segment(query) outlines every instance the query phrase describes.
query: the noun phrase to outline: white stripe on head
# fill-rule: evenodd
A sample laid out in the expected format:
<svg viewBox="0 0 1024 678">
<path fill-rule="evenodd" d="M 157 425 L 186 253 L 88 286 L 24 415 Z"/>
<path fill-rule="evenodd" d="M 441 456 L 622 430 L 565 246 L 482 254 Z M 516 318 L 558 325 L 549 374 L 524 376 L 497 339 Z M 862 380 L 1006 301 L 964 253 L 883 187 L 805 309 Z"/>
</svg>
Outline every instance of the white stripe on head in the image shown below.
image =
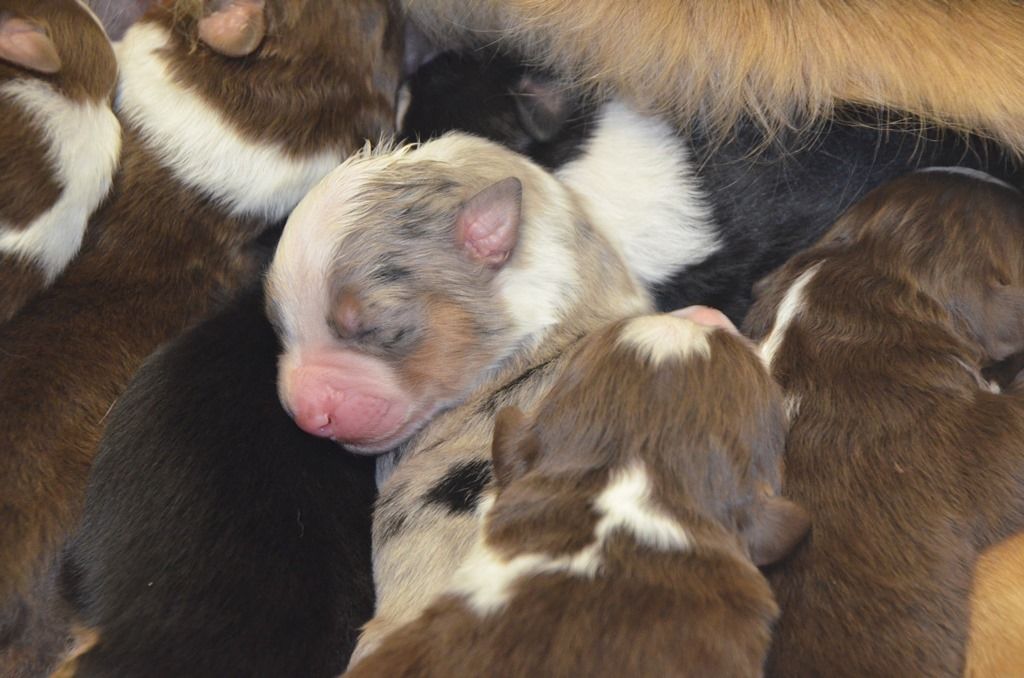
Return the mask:
<svg viewBox="0 0 1024 678">
<path fill-rule="evenodd" d="M 133 26 L 116 46 L 121 75 L 117 106 L 124 119 L 137 126 L 162 163 L 183 183 L 210 196 L 235 216 L 256 216 L 272 221 L 284 218 L 312 186 L 344 159 L 340 150 L 324 151 L 304 158 L 295 158 L 278 145 L 254 142 L 247 139 L 217 110 L 192 91 L 174 82 L 161 51 L 169 45 L 167 29 L 145 21 Z"/>
<path fill-rule="evenodd" d="M 760 354 L 767 367 L 771 369 L 777 352 L 791 323 L 800 313 L 804 307 L 804 290 L 820 268 L 821 263 L 819 262 L 800 274 L 786 292 L 779 306 L 776 310 L 775 320 L 770 333 L 759 345 Z"/>
<path fill-rule="evenodd" d="M 114 173 L 118 164 L 121 145 L 121 127 L 106 102 L 74 102 L 60 94 L 47 83 L 36 79 L 11 80 L 0 88 L 0 97 L 10 99 L 27 112 L 42 130 L 48 145 L 47 158 L 62 189 L 61 195 L 55 204 L 26 227 L 14 231 L 0 224 L 0 251 L 33 260 L 41 267 L 48 283 L 52 282 L 79 250 L 91 214 L 110 190 Z"/>
<path fill-rule="evenodd" d="M 634 349 L 640 357 L 655 369 L 665 360 L 684 360 L 693 355 L 708 357 L 711 350 L 708 337 L 715 328 L 675 316 L 665 314 L 644 316 L 629 320 L 622 329 L 617 340 L 618 344 Z"/>
</svg>

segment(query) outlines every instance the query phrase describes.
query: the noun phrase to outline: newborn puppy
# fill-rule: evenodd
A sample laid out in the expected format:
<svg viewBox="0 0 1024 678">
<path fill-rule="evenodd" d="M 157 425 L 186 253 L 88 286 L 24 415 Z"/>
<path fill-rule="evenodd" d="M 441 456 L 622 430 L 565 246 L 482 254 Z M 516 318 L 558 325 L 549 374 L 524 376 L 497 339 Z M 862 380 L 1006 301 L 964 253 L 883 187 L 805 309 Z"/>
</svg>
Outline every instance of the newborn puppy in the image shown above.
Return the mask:
<svg viewBox="0 0 1024 678">
<path fill-rule="evenodd" d="M 80 248 L 90 216 L 110 190 L 120 151 L 122 130 L 109 105 L 118 73 L 112 46 L 93 14 L 78 0 L 3 0 L 0 4 L 0 324 L 8 320 L 58 277 Z"/>
<path fill-rule="evenodd" d="M 489 450 L 495 412 L 505 403 L 530 408 L 558 372 L 562 354 L 580 336 L 615 319 L 650 309 L 650 301 L 610 244 L 587 220 L 570 192 L 543 169 L 499 145 L 474 137 L 454 133 L 415 148 L 376 152 L 346 162 L 310 193 L 289 218 L 267 278 L 268 311 L 283 341 L 278 380 L 282 402 L 303 429 L 367 454 L 395 450 L 402 461 L 381 489 L 374 522 L 374 560 L 378 615 L 360 642 L 365 648 L 390 627 L 414 617 L 445 583 L 474 540 L 476 495 L 489 476 Z M 393 454 L 377 466 L 382 480 L 388 477 Z"/>
<path fill-rule="evenodd" d="M 972 578 L 979 553 L 1024 529 L 1024 397 L 1018 383 L 1002 394 L 981 377 L 981 367 L 1024 349 L 1024 200 L 1019 192 L 982 174 L 940 170 L 916 172 L 875 190 L 843 216 L 818 244 L 793 259 L 767 280 L 746 324 L 786 395 L 793 422 L 787 443 L 785 493 L 815 516 L 812 537 L 769 575 L 782 612 L 768 663 L 771 675 L 963 675 L 969 630 Z"/>
<path fill-rule="evenodd" d="M 112 410 L 89 481 L 82 523 L 64 550 L 62 592 L 77 614 L 78 642 L 93 645 L 66 675 L 152 678 L 246 676 L 329 678 L 344 669 L 361 625 L 373 614 L 373 589 L 370 555 L 370 517 L 376 492 L 372 460 L 339 452 L 331 442 L 303 434 L 280 408 L 275 387 L 277 340 L 262 312 L 263 294 L 259 287 L 246 291 L 222 311 L 162 349 L 145 363 Z"/>
<path fill-rule="evenodd" d="M 760 676 L 778 609 L 765 579 L 756 567 L 782 558 L 805 533 L 809 524 L 803 511 L 778 495 L 786 426 L 781 393 L 754 350 L 719 312 L 697 309 L 719 327 L 667 315 L 622 320 L 586 336 L 572 352 L 563 371 L 529 420 L 513 407 L 498 412 L 492 450 L 496 492 L 480 505 L 481 525 L 477 544 L 441 595 L 416 619 L 395 631 L 345 675 L 353 677 L 374 676 Z"/>
</svg>

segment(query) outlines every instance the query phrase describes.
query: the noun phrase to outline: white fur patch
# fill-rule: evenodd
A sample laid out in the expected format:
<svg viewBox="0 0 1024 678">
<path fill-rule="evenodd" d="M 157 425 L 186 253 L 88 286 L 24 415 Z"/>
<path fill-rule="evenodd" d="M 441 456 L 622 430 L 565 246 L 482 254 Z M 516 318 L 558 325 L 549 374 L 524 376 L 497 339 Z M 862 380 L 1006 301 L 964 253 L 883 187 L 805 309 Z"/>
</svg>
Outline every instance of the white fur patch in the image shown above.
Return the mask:
<svg viewBox="0 0 1024 678">
<path fill-rule="evenodd" d="M 771 369 L 776 354 L 785 336 L 786 331 L 794 319 L 804 307 L 804 290 L 820 268 L 819 262 L 799 275 L 784 296 L 776 312 L 775 321 L 771 331 L 759 346 L 761 356 L 767 367 Z"/>
<path fill-rule="evenodd" d="M 340 150 L 328 150 L 305 158 L 295 158 L 278 145 L 256 143 L 243 137 L 224 116 L 195 93 L 174 82 L 159 50 L 167 46 L 169 36 L 164 28 L 144 22 L 132 27 L 116 47 L 121 71 L 118 108 L 125 118 L 140 129 L 145 139 L 158 154 L 161 162 L 183 183 L 213 197 L 234 215 L 258 216 L 272 221 L 285 217 L 313 186 L 344 159 Z"/>
<path fill-rule="evenodd" d="M 639 464 L 613 475 L 607 487 L 594 501 L 594 507 L 600 516 L 594 531 L 595 541 L 574 554 L 556 557 L 541 553 L 527 553 L 505 560 L 487 546 L 482 535 L 466 560 L 454 575 L 448 592 L 464 596 L 469 606 L 481 616 L 496 612 L 507 604 L 512 586 L 519 578 L 558 572 L 581 577 L 595 577 L 602 563 L 602 553 L 605 542 L 614 532 L 627 531 L 641 544 L 660 551 L 685 551 L 692 548 L 692 540 L 683 527 L 674 519 L 650 503 L 650 482 L 645 469 Z M 479 511 L 484 525 L 486 515 L 493 505 L 493 497 L 482 500 Z"/>
<path fill-rule="evenodd" d="M 621 103 L 613 102 L 604 107 L 595 133 L 585 146 L 583 155 L 557 171 L 556 175 L 578 194 L 592 222 L 618 247 L 631 271 L 647 286 L 662 282 L 684 267 L 701 262 L 721 247 L 709 206 L 693 178 L 688 149 L 669 124 L 658 118 L 639 114 Z"/>
<path fill-rule="evenodd" d="M 979 180 L 999 185 L 1015 192 L 1021 192 L 1017 188 L 994 176 L 983 171 L 971 168 L 955 166 L 931 166 L 933 167 L 922 168 L 915 171 L 924 172 L 958 174 Z"/>
<path fill-rule="evenodd" d="M 652 367 L 656 367 L 667 359 L 683 360 L 693 355 L 708 357 L 710 353 L 709 335 L 715 328 L 666 314 L 643 316 L 630 320 L 623 328 L 618 338 L 618 343 L 632 348 Z"/>
<path fill-rule="evenodd" d="M 41 126 L 49 146 L 48 159 L 63 190 L 57 202 L 25 228 L 14 231 L 0 223 L 0 251 L 31 259 L 40 265 L 48 282 L 52 282 L 79 250 L 91 214 L 109 191 L 118 162 L 121 143 L 121 127 L 106 102 L 72 102 L 41 80 L 13 80 L 0 87 L 0 96 L 14 100 Z"/>
</svg>

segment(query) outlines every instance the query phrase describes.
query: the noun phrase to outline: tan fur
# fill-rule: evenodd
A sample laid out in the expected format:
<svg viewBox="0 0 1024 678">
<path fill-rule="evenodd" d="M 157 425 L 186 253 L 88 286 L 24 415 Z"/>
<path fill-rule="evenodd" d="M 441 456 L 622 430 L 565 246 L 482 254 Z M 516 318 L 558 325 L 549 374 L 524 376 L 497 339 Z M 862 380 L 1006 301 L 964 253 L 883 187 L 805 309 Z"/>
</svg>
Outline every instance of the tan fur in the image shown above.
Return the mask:
<svg viewBox="0 0 1024 678">
<path fill-rule="evenodd" d="M 838 103 L 865 104 L 910 113 L 940 124 L 990 135 L 1024 154 L 1024 6 L 1012 0 L 777 0 L 647 0 L 639 3 L 616 0 L 402 0 L 412 18 L 443 44 L 461 46 L 503 42 L 565 74 L 572 82 L 602 93 L 613 91 L 654 110 L 671 112 L 684 125 L 699 118 L 720 132 L 728 131 L 740 116 L 747 115 L 771 132 L 808 124 L 811 120 L 829 115 Z"/>
<path fill-rule="evenodd" d="M 1024 675 L 1024 534 L 1020 534 L 994 546 L 981 554 L 976 564 L 971 594 L 971 626 L 964 673 L 970 678 Z"/>
</svg>

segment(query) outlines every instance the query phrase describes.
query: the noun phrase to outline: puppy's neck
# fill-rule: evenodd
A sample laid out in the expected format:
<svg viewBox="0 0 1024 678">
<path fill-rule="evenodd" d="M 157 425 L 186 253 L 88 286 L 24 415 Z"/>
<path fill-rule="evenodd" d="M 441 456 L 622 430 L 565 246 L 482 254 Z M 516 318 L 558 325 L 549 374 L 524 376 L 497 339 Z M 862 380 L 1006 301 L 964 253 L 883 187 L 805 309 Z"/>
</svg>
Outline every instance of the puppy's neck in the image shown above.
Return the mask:
<svg viewBox="0 0 1024 678">
<path fill-rule="evenodd" d="M 271 223 L 284 218 L 315 183 L 342 161 L 341 149 L 331 149 L 312 154 L 296 156 L 280 145 L 251 140 L 209 101 L 204 99 L 172 74 L 168 59 L 162 52 L 173 48 L 168 28 L 153 22 L 142 22 L 129 30 L 117 47 L 122 76 L 116 106 L 126 124 L 137 128 L 145 144 L 178 181 L 208 197 L 232 216 L 259 218 Z"/>
</svg>

